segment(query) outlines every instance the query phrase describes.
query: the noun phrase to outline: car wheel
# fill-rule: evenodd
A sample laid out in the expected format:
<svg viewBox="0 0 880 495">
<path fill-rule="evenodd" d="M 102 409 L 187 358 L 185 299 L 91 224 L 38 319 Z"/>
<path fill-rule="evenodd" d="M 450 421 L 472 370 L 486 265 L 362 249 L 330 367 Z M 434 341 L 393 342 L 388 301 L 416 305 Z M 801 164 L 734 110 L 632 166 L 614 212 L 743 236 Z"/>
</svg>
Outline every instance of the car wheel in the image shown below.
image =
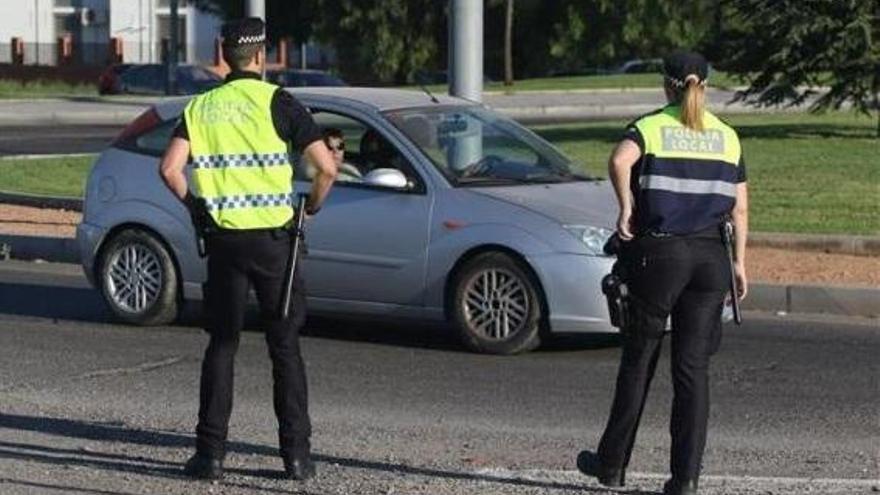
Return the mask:
<svg viewBox="0 0 880 495">
<path fill-rule="evenodd" d="M 502 253 L 492 252 L 481 254 L 467 261 L 458 272 L 454 288 L 452 316 L 465 345 L 474 351 L 495 354 L 515 354 L 536 348 L 540 343 L 541 306 L 536 282 L 526 267 L 510 256 Z"/>
<path fill-rule="evenodd" d="M 114 314 L 125 322 L 140 325 L 160 325 L 170 323 L 176 318 L 178 309 L 177 271 L 166 246 L 153 235 L 143 230 L 129 229 L 121 232 L 112 238 L 105 247 L 101 257 L 99 278 L 103 297 Z"/>
</svg>

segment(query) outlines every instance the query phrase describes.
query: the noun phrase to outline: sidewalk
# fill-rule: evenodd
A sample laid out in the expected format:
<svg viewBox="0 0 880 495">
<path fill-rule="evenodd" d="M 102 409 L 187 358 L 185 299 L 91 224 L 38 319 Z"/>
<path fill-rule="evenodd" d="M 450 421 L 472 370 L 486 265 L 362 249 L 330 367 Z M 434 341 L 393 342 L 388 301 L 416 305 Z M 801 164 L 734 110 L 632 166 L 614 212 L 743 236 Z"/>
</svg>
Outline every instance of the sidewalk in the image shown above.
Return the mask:
<svg viewBox="0 0 880 495">
<path fill-rule="evenodd" d="M 505 115 L 527 125 L 613 118 L 631 118 L 655 109 L 666 100 L 661 89 L 642 88 L 637 91 L 630 89 L 613 90 L 527 91 L 508 94 L 495 92 L 485 93 L 483 103 Z M 126 125 L 150 106 L 165 99 L 161 97 L 72 97 L 68 98 L 21 100 L 0 100 L 0 126 L 91 125 Z M 737 103 L 729 103 L 735 93 L 726 90 L 710 89 L 707 94 L 708 107 L 713 111 L 724 113 L 742 113 L 792 111 L 802 111 L 801 108 L 783 108 L 761 109 Z"/>
</svg>

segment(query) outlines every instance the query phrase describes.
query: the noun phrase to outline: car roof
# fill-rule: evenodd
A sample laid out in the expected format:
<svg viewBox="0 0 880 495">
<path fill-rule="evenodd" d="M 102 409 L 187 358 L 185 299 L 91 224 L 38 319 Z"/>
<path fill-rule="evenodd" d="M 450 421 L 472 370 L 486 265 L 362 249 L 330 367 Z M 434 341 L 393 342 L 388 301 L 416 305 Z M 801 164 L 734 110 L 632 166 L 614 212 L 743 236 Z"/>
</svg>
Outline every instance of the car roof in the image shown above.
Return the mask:
<svg viewBox="0 0 880 495">
<path fill-rule="evenodd" d="M 426 93 L 420 90 L 412 90 L 387 88 L 343 87 L 334 86 L 332 87 L 316 87 L 284 88 L 290 93 L 307 105 L 311 103 L 323 102 L 344 104 L 367 111 L 381 111 L 437 105 L 478 105 L 478 103 L 468 100 L 443 94 L 434 94 L 438 102 L 434 103 Z M 178 115 L 191 97 L 170 98 L 156 104 L 155 109 L 164 120 Z"/>
</svg>

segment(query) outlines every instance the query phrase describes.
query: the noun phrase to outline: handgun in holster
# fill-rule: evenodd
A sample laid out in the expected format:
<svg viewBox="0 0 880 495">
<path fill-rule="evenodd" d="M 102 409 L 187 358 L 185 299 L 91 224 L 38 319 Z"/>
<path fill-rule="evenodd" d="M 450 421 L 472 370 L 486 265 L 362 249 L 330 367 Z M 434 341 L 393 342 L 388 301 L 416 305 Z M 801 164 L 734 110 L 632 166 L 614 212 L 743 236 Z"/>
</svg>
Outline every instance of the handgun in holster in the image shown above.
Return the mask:
<svg viewBox="0 0 880 495">
<path fill-rule="evenodd" d="M 218 228 L 216 223 L 208 211 L 207 204 L 204 198 L 195 196 L 188 192 L 183 201 L 190 215 L 191 220 L 193 224 L 196 240 L 197 250 L 200 257 L 204 258 L 207 254 L 206 244 L 205 240 L 208 235 L 216 232 Z"/>
<path fill-rule="evenodd" d="M 611 236 L 603 247 L 603 251 L 610 256 L 615 254 L 618 258 L 613 265 L 611 273 L 605 275 L 601 281 L 601 289 L 606 298 L 611 325 L 617 327 L 623 332 L 630 327 L 630 296 L 628 287 L 626 283 L 625 265 L 622 259 L 623 244 L 617 233 Z"/>
</svg>

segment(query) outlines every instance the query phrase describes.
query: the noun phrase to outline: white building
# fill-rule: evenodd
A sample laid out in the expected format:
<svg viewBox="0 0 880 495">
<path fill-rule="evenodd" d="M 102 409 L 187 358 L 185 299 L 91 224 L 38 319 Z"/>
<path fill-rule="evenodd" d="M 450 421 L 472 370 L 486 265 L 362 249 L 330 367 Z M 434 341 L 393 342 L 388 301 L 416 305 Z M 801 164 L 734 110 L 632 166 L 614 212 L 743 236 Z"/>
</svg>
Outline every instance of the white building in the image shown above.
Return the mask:
<svg viewBox="0 0 880 495">
<path fill-rule="evenodd" d="M 25 46 L 25 64 L 54 65 L 57 61 L 58 37 L 70 36 L 76 61 L 100 65 L 106 62 L 110 38 L 118 38 L 122 41 L 123 61 L 134 63 L 157 63 L 163 60 L 163 40 L 170 39 L 170 15 L 169 0 L 0 0 L 0 62 L 10 62 L 10 40 L 14 37 L 22 38 Z M 179 37 L 182 52 L 179 58 L 181 62 L 211 64 L 214 57 L 214 41 L 219 32 L 222 20 L 214 15 L 197 9 L 188 0 L 179 0 Z"/>
</svg>

